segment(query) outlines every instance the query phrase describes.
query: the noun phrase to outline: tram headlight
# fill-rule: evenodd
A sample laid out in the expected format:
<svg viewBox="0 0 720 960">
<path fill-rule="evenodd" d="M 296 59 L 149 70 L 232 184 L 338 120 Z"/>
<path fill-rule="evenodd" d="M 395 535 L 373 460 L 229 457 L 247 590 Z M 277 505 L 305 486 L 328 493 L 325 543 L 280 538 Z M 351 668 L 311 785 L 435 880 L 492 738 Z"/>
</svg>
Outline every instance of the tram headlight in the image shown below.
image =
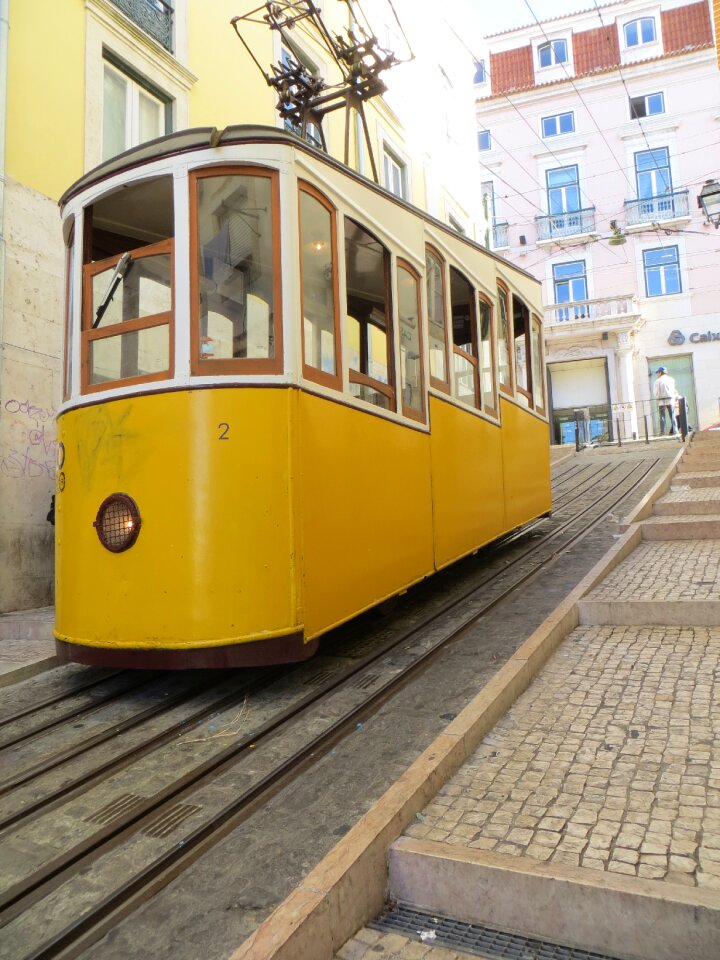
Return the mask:
<svg viewBox="0 0 720 960">
<path fill-rule="evenodd" d="M 110 551 L 118 553 L 126 550 L 134 544 L 140 531 L 141 519 L 137 505 L 131 497 L 122 493 L 116 493 L 109 496 L 104 500 L 99 509 L 93 525 L 103 546 Z"/>
</svg>

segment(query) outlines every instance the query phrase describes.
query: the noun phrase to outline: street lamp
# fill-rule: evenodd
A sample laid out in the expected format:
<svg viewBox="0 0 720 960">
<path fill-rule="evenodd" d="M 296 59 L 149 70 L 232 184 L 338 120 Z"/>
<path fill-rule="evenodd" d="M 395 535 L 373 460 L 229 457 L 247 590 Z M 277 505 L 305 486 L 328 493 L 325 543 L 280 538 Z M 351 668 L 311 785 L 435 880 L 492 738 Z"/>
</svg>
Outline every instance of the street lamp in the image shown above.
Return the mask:
<svg viewBox="0 0 720 960">
<path fill-rule="evenodd" d="M 717 230 L 720 225 L 720 184 L 714 180 L 708 180 L 704 184 L 698 197 L 698 206 L 704 211 L 707 221 L 713 224 Z"/>
</svg>

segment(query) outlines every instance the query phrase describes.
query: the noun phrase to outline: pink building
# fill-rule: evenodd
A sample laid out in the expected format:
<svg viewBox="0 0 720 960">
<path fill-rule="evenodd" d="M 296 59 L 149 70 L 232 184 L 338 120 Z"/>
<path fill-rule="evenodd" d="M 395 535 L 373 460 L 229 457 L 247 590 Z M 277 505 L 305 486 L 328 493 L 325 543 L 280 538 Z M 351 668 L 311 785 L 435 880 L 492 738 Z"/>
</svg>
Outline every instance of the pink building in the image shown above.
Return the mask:
<svg viewBox="0 0 720 960">
<path fill-rule="evenodd" d="M 706 222 L 697 198 L 706 180 L 720 180 L 720 84 L 708 0 L 622 0 L 485 38 L 486 58 L 476 72 L 478 147 L 485 208 L 490 224 L 488 245 L 541 279 L 544 285 L 546 340 L 555 443 L 573 440 L 575 410 L 592 438 L 640 437 L 658 430 L 657 411 L 649 398 L 657 366 L 666 366 L 688 402 L 690 425 L 703 429 L 720 420 L 720 232 Z"/>
</svg>

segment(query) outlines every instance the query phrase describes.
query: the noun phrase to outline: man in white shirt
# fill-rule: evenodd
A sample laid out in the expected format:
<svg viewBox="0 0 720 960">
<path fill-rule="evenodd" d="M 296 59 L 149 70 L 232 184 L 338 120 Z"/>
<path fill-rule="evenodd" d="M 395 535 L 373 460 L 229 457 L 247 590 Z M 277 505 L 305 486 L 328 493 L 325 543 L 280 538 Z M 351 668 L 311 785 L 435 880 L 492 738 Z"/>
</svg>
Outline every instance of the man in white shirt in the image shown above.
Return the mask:
<svg viewBox="0 0 720 960">
<path fill-rule="evenodd" d="M 677 425 L 675 411 L 675 404 L 677 393 L 674 379 L 668 375 L 666 367 L 660 366 L 657 370 L 657 378 L 653 386 L 653 396 L 658 402 L 661 435 L 665 433 L 665 416 L 669 416 L 670 428 L 669 434 L 674 435 L 677 431 Z"/>
</svg>

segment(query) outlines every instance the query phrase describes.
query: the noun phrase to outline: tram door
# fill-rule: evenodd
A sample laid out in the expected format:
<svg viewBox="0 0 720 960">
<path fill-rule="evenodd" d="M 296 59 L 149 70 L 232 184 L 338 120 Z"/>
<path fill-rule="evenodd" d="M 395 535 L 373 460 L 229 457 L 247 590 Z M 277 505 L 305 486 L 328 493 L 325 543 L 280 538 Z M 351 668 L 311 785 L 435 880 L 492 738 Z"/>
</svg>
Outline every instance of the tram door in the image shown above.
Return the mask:
<svg viewBox="0 0 720 960">
<path fill-rule="evenodd" d="M 697 406 L 695 392 L 693 367 L 691 355 L 679 356 L 675 354 L 669 356 L 664 356 L 648 359 L 648 374 L 650 385 L 650 397 L 653 397 L 653 384 L 657 378 L 656 373 L 659 366 L 666 366 L 669 375 L 675 380 L 676 389 L 679 395 L 686 397 L 688 412 L 688 427 L 693 430 L 698 428 Z M 654 434 L 660 435 L 658 404 L 652 403 Z"/>
</svg>

